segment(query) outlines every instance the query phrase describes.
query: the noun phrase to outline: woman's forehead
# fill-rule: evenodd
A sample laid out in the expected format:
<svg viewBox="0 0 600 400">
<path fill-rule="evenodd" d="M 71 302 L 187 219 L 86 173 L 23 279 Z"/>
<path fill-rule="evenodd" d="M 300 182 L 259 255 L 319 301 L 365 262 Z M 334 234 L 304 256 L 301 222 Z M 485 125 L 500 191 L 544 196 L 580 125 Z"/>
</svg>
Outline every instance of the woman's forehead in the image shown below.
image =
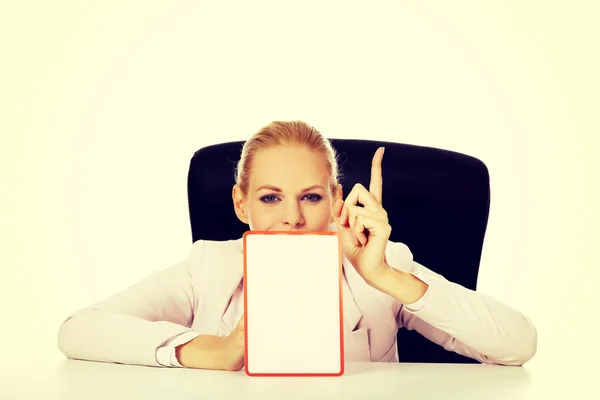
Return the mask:
<svg viewBox="0 0 600 400">
<path fill-rule="evenodd" d="M 322 185 L 326 185 L 329 179 L 326 161 L 323 155 L 305 148 L 301 148 L 294 146 L 280 146 L 267 149 L 263 149 L 255 153 L 252 163 L 252 168 L 250 176 L 250 185 L 258 187 L 264 185 L 271 185 L 279 187 L 290 186 L 298 186 L 307 187 L 317 184 Z"/>
</svg>

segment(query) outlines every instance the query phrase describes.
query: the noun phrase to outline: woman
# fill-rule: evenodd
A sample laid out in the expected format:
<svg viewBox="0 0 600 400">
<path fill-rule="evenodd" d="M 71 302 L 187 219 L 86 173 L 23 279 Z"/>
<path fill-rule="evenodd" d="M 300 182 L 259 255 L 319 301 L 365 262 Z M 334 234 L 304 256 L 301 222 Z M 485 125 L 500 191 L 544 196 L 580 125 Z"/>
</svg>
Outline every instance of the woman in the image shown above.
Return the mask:
<svg viewBox="0 0 600 400">
<path fill-rule="evenodd" d="M 346 361 L 397 361 L 396 333 L 399 328 L 413 329 L 444 348 L 489 364 L 522 365 L 534 356 L 537 345 L 537 330 L 527 317 L 490 297 L 455 284 L 415 262 L 407 245 L 388 241 L 391 230 L 382 202 L 382 181 L 381 166 L 384 148 L 377 149 L 373 159 L 369 189 L 357 184 L 344 199 L 339 182 L 336 155 L 328 140 L 306 123 L 276 121 L 263 128 L 245 143 L 237 169 L 236 182 L 232 191 L 233 207 L 238 218 L 252 230 L 338 231 L 344 255 L 344 294 L 343 298 L 345 357 Z M 188 259 L 149 277 L 121 292 L 76 313 L 63 322 L 59 331 L 59 348 L 69 358 L 154 366 L 239 370 L 244 366 L 244 331 L 243 320 L 242 239 L 220 242 L 199 240 L 193 244 Z"/>
</svg>

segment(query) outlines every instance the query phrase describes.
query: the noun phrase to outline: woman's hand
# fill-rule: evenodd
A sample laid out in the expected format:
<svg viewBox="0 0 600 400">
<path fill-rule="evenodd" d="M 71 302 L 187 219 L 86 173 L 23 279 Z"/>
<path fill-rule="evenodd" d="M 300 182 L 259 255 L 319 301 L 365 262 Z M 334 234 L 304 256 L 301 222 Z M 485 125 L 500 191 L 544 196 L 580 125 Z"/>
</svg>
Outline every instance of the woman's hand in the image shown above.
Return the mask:
<svg viewBox="0 0 600 400">
<path fill-rule="evenodd" d="M 226 337 L 224 339 L 223 347 L 221 353 L 224 370 L 233 371 L 239 371 L 244 366 L 245 356 L 245 333 L 244 316 L 243 314 L 236 326 L 230 334 Z"/>
<path fill-rule="evenodd" d="M 381 166 L 384 148 L 379 148 L 373 157 L 369 190 L 359 183 L 355 185 L 344 201 L 338 199 L 334 204 L 332 213 L 337 227 L 344 254 L 364 280 L 371 285 L 387 268 L 387 261 L 385 257 L 385 252 L 388 240 L 391 233 L 391 227 L 388 222 L 387 212 L 382 206 L 382 177 Z"/>
<path fill-rule="evenodd" d="M 218 370 L 239 371 L 244 365 L 245 343 L 244 318 L 243 316 L 230 334 L 225 337 L 221 337 L 210 335 L 200 335 L 191 341 L 176 348 L 176 356 L 180 364 L 188 368 L 209 369 Z"/>
</svg>

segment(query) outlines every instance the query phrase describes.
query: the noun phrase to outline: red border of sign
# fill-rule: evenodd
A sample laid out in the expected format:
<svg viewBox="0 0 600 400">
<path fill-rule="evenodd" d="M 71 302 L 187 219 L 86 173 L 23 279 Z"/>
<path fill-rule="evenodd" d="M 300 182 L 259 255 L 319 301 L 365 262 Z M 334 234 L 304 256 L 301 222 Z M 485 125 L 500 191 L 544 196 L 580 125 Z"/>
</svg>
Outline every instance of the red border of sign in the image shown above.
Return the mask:
<svg viewBox="0 0 600 400">
<path fill-rule="evenodd" d="M 244 316 L 245 338 L 245 352 L 244 356 L 245 362 L 245 373 L 249 376 L 257 377 L 262 376 L 279 376 L 288 377 L 293 376 L 297 377 L 334 376 L 341 376 L 344 372 L 344 346 L 343 323 L 343 301 L 342 278 L 343 274 L 342 265 L 342 250 L 341 243 L 338 239 L 339 279 L 339 294 L 340 298 L 339 305 L 340 327 L 340 362 L 341 368 L 339 372 L 331 373 L 252 373 L 249 371 L 248 346 L 248 323 L 247 300 L 247 274 L 246 239 L 248 235 L 257 234 L 265 235 L 263 234 L 311 235 L 338 235 L 334 232 L 326 231 L 313 232 L 285 231 L 246 231 L 243 235 L 243 255 L 244 263 L 243 267 L 244 287 Z"/>
</svg>

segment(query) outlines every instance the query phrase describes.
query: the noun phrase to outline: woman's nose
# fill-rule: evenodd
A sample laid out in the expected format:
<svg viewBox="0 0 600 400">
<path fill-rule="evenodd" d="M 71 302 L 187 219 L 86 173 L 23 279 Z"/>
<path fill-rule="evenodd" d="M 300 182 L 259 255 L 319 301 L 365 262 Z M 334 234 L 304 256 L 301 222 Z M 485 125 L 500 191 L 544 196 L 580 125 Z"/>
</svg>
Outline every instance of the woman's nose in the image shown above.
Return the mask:
<svg viewBox="0 0 600 400">
<path fill-rule="evenodd" d="M 296 228 L 304 224 L 304 220 L 301 208 L 299 204 L 290 203 L 287 208 L 286 206 L 285 213 L 283 219 L 283 224 L 291 229 Z"/>
</svg>

